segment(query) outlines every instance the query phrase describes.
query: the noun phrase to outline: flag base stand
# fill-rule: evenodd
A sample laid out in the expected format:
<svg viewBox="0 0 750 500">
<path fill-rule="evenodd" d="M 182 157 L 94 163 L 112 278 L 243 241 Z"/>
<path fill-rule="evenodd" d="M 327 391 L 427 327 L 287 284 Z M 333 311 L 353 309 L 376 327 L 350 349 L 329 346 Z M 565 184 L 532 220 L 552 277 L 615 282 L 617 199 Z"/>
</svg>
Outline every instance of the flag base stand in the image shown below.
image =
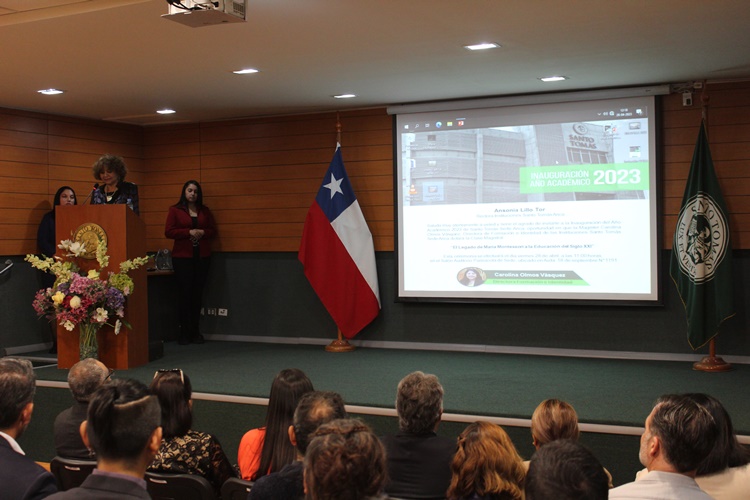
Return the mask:
<svg viewBox="0 0 750 500">
<path fill-rule="evenodd" d="M 725 372 L 733 370 L 733 366 L 729 363 L 726 362 L 720 357 L 710 355 L 693 364 L 693 370 L 709 372 Z"/>
<path fill-rule="evenodd" d="M 347 340 L 343 339 L 338 339 L 333 341 L 328 345 L 324 349 L 328 352 L 350 352 L 356 349 L 353 345 L 349 344 Z"/>
<path fill-rule="evenodd" d="M 348 340 L 344 338 L 342 334 L 340 329 L 337 329 L 337 339 L 332 341 L 332 342 L 324 348 L 328 352 L 350 352 L 355 350 L 355 346 L 349 344 Z"/>
</svg>

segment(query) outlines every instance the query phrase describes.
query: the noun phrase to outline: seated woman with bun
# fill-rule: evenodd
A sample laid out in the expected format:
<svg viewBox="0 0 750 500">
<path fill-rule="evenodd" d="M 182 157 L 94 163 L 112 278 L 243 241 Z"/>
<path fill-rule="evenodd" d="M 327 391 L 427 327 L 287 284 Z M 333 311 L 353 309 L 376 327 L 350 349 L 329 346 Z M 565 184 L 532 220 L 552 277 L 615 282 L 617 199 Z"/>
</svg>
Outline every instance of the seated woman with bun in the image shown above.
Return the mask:
<svg viewBox="0 0 750 500">
<path fill-rule="evenodd" d="M 192 474 L 203 476 L 209 481 L 218 494 L 222 485 L 227 479 L 238 476 L 227 458 L 218 440 L 210 434 L 192 430 L 192 389 L 189 377 L 180 370 L 157 370 L 149 390 L 158 398 L 161 408 L 163 440 L 155 459 L 148 468 L 148 472 L 158 472 Z"/>
<path fill-rule="evenodd" d="M 385 499 L 383 492 L 387 476 L 385 450 L 381 442 L 368 426 L 358 419 L 338 419 L 322 425 L 315 431 L 305 454 L 304 463 L 304 489 L 308 500 L 350 500 Z"/>
</svg>

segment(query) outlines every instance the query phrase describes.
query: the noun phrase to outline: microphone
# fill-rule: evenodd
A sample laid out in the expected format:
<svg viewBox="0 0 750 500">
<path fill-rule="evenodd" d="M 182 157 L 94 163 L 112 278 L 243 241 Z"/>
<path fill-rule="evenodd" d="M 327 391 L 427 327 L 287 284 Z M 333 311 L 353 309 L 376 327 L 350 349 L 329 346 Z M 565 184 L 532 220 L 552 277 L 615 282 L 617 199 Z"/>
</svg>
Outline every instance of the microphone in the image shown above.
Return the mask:
<svg viewBox="0 0 750 500">
<path fill-rule="evenodd" d="M 0 275 L 4 274 L 4 273 L 14 265 L 12 261 L 9 259 L 7 259 L 4 264 L 5 264 L 6 267 L 0 271 Z"/>
<path fill-rule="evenodd" d="M 98 183 L 95 183 L 93 188 L 92 190 L 87 197 L 86 197 L 81 205 L 85 205 L 85 204 L 97 189 L 98 189 L 99 185 Z"/>
</svg>

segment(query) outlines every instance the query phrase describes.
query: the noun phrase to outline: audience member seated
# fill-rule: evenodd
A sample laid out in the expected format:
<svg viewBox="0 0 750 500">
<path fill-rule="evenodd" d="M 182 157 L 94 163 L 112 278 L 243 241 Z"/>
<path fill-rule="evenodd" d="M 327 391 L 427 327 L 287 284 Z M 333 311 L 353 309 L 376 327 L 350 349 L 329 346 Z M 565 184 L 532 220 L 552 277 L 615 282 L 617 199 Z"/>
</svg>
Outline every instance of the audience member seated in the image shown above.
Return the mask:
<svg viewBox="0 0 750 500">
<path fill-rule="evenodd" d="M 139 381 L 129 379 L 113 380 L 99 388 L 92 397 L 89 404 L 87 420 L 81 424 L 81 434 L 84 442 L 94 450 L 97 458 L 97 468 L 83 481 L 82 486 L 52 495 L 51 499 L 89 500 L 117 500 L 150 499 L 144 477 L 148 463 L 152 461 L 161 443 L 162 430 L 159 425 L 161 414 L 157 398 L 149 393 L 147 387 Z"/>
<path fill-rule="evenodd" d="M 536 452 L 531 460 L 525 480 L 525 500 L 607 500 L 609 491 L 608 478 L 601 464 L 589 450 L 574 440 L 560 439 L 544 445 Z"/>
<path fill-rule="evenodd" d="M 385 452 L 381 442 L 368 426 L 358 419 L 339 419 L 330 422 L 319 427 L 309 445 L 304 460 L 304 478 L 306 495 L 309 500 L 358 500 L 387 498 L 382 493 L 387 478 Z"/>
<path fill-rule="evenodd" d="M 499 425 L 481 421 L 470 424 L 459 436 L 457 442 L 457 449 L 451 464 L 452 474 L 450 485 L 447 491 L 447 497 L 452 500 L 524 500 L 523 490 L 525 473 L 523 462 L 509 436 Z"/>
<path fill-rule="evenodd" d="M 238 463 L 242 479 L 255 480 L 269 473 L 277 472 L 286 465 L 292 463 L 296 457 L 296 451 L 290 442 L 288 436 L 288 429 L 291 424 L 294 412 L 300 398 L 306 393 L 314 390 L 312 383 L 306 375 L 300 369 L 283 369 L 272 382 L 264 427 L 249 430 L 242 438 L 238 450 Z"/>
<path fill-rule="evenodd" d="M 719 400 L 707 394 L 694 393 L 685 395 L 707 409 L 717 423 L 719 430 L 719 436 L 707 458 L 702 461 L 697 470 L 696 481 L 702 490 L 716 500 L 746 500 L 750 494 L 750 448 L 739 443 L 736 436 L 730 416 Z M 648 469 L 644 469 L 635 476 L 637 481 L 648 473 Z"/>
<path fill-rule="evenodd" d="M 163 442 L 147 471 L 156 472 L 191 474 L 203 476 L 209 481 L 218 494 L 224 481 L 238 475 L 226 456 L 218 440 L 210 434 L 192 430 L 192 389 L 189 377 L 181 369 L 157 371 L 149 389 L 158 398 L 161 408 L 161 420 L 163 432 Z"/>
<path fill-rule="evenodd" d="M 0 499 L 16 500 L 21 499 L 42 499 L 57 491 L 55 479 L 50 473 L 26 456 L 17 441 L 29 424 L 33 413 L 36 377 L 31 364 L 28 360 L 9 358 L 0 358 Z"/>
<path fill-rule="evenodd" d="M 288 438 L 297 451 L 297 460 L 284 466 L 280 471 L 263 476 L 256 481 L 249 494 L 248 500 L 285 500 L 304 499 L 303 470 L 303 461 L 311 436 L 321 425 L 336 419 L 346 418 L 346 413 L 343 400 L 338 393 L 314 391 L 303 395 L 294 413 L 293 422 L 288 429 Z"/>
<path fill-rule="evenodd" d="M 707 500 L 711 498 L 708 494 L 702 491 L 694 479 L 699 466 L 709 455 L 719 436 L 719 427 L 706 407 L 685 395 L 669 395 L 659 399 L 645 422 L 645 431 L 640 440 L 639 459 L 649 471 L 640 480 L 617 487 L 610 491 L 609 499 L 675 498 L 682 500 Z"/>
<path fill-rule="evenodd" d="M 538 405 L 532 415 L 531 424 L 531 430 L 533 445 L 537 450 L 545 444 L 562 439 L 578 441 L 580 434 L 577 414 L 573 406 L 566 402 L 555 399 L 547 399 Z M 612 478 L 609 472 L 605 467 L 604 471 L 608 479 L 609 488 L 613 487 Z M 524 465 L 527 470 L 530 462 L 524 461 Z"/>
<path fill-rule="evenodd" d="M 450 464 L 456 449 L 456 440 L 436 435 L 436 431 L 440 423 L 443 409 L 443 389 L 436 376 L 418 371 L 410 374 L 403 378 L 398 385 L 396 403 L 400 431 L 394 435 L 387 435 L 381 438 L 386 450 L 389 482 L 386 486 L 386 493 L 397 498 L 416 499 L 445 498 L 451 479 Z"/>
<path fill-rule="evenodd" d="M 90 452 L 84 444 L 80 432 L 80 424 L 87 419 L 88 402 L 93 394 L 109 377 L 109 372 L 106 366 L 98 360 L 91 358 L 87 358 L 73 365 L 69 371 L 67 378 L 70 390 L 75 401 L 73 406 L 61 412 L 54 421 L 54 442 L 57 455 L 61 457 L 88 460 L 93 458 Z"/>
</svg>

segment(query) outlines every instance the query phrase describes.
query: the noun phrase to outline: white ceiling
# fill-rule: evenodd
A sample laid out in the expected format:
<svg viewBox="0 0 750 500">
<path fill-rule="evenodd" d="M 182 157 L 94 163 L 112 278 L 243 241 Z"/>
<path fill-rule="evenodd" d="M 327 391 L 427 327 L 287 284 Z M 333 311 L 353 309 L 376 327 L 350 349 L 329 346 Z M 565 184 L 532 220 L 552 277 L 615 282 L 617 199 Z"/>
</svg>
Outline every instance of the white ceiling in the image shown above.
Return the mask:
<svg viewBox="0 0 750 500">
<path fill-rule="evenodd" d="M 142 124 L 213 120 L 253 116 L 328 111 L 437 100 L 708 80 L 718 81 L 750 78 L 750 3 L 746 0 L 347 0 L 249 0 L 247 22 L 192 28 L 160 17 L 168 12 L 166 0 L 0 0 L 0 107 Z M 499 42 L 503 48 L 478 53 L 465 50 L 463 45 L 485 41 Z M 538 81 L 539 77 L 557 74 L 567 75 L 570 80 L 554 84 Z M 62 96 L 42 96 L 37 90 L 52 87 L 67 90 Z M 259 74 L 238 76 L 230 72 L 245 67 L 258 68 Z M 344 101 L 330 97 L 342 93 L 356 93 L 359 97 Z M 165 118 L 154 113 L 165 106 L 178 111 Z"/>
</svg>

